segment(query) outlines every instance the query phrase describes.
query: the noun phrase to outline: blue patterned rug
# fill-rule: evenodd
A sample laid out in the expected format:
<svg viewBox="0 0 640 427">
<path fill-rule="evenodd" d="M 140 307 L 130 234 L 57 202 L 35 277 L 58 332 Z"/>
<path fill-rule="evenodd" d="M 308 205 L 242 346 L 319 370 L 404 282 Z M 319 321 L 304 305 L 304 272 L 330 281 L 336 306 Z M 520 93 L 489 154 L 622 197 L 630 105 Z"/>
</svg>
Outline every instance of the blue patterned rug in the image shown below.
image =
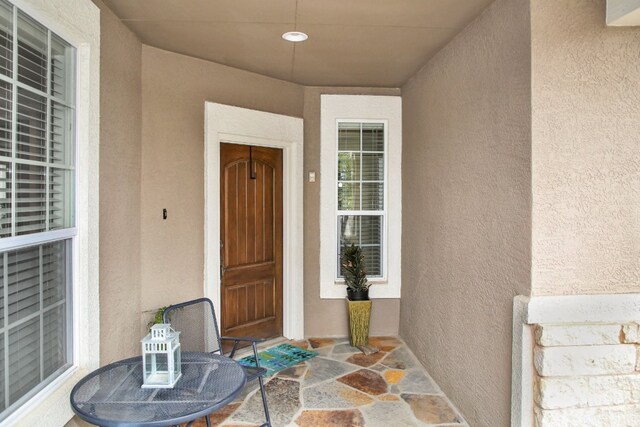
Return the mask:
<svg viewBox="0 0 640 427">
<path fill-rule="evenodd" d="M 315 357 L 318 353 L 314 351 L 310 351 L 285 343 L 268 349 L 258 353 L 259 362 L 260 366 L 267 369 L 267 376 L 271 376 L 279 371 L 297 364 L 301 362 Z M 256 366 L 254 356 L 248 356 L 238 360 L 241 365 L 251 367 Z"/>
</svg>

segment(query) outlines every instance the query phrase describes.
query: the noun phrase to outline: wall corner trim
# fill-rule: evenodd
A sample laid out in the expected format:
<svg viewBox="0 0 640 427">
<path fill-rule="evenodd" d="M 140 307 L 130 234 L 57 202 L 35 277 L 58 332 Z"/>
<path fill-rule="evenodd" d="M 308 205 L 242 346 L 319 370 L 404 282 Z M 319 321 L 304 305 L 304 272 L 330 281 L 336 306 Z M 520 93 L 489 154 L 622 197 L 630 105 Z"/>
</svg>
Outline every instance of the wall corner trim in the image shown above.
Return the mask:
<svg viewBox="0 0 640 427">
<path fill-rule="evenodd" d="M 528 349 L 533 349 L 533 336 L 532 329 L 527 323 L 527 309 L 530 301 L 530 297 L 518 295 L 514 298 L 513 309 L 512 366 L 511 421 L 511 426 L 529 427 L 533 426 L 533 352 Z"/>
<path fill-rule="evenodd" d="M 611 322 L 609 323 L 624 322 L 640 319 L 640 294 L 607 294 L 603 295 L 579 295 L 531 297 L 527 303 L 526 314 L 526 324 L 551 323 L 580 323 L 584 322 L 595 323 Z"/>
<path fill-rule="evenodd" d="M 640 26 L 640 0 L 607 0 L 606 15 L 606 22 L 608 26 Z"/>
</svg>

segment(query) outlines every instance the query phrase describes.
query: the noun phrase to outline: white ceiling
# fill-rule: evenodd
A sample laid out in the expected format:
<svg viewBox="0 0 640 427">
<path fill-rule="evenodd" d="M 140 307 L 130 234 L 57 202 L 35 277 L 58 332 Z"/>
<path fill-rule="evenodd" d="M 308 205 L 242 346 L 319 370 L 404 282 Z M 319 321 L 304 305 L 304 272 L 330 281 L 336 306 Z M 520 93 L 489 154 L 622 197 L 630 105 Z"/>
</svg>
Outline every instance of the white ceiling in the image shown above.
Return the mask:
<svg viewBox="0 0 640 427">
<path fill-rule="evenodd" d="M 425 62 L 486 8 L 494 0 L 103 0 L 145 44 L 273 77 L 310 86 L 354 86 L 399 87 L 421 67 Z M 306 42 L 295 44 L 281 40 L 282 33 L 294 30 L 306 32 L 310 37 Z"/>
</svg>

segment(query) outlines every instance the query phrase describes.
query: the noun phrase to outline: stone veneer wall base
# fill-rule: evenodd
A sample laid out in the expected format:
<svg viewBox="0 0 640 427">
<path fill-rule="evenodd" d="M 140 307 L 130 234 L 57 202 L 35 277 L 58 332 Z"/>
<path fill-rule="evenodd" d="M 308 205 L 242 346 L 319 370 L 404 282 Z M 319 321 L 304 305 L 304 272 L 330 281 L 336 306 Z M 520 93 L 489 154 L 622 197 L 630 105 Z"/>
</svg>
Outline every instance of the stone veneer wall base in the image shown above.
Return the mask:
<svg viewBox="0 0 640 427">
<path fill-rule="evenodd" d="M 514 301 L 513 352 L 512 426 L 561 427 L 640 426 L 640 294 L 622 295 L 608 295 L 545 297 L 516 297 Z"/>
</svg>

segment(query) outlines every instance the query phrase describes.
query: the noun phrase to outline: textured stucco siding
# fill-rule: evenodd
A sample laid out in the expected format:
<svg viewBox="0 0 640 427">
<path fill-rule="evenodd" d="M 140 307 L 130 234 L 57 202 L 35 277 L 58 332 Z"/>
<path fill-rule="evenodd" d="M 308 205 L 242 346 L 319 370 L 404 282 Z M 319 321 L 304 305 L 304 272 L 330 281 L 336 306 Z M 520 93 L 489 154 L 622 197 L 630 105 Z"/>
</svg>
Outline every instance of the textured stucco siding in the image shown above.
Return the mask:
<svg viewBox="0 0 640 427">
<path fill-rule="evenodd" d="M 298 117 L 302 117 L 304 92 L 302 86 L 143 45 L 142 51 L 142 96 L 143 100 L 141 209 L 142 287 L 142 326 L 150 316 L 148 312 L 168 304 L 203 296 L 204 291 L 204 106 L 207 101 Z M 162 220 L 162 208 L 168 209 L 168 220 Z"/>
<path fill-rule="evenodd" d="M 348 321 L 345 300 L 320 299 L 320 240 L 324 234 L 334 230 L 320 230 L 320 180 L 332 177 L 322 177 L 320 173 L 321 161 L 321 133 L 320 100 L 322 94 L 363 95 L 380 95 L 397 96 L 401 93 L 399 88 L 344 88 L 306 87 L 304 101 L 304 162 L 305 176 L 312 171 L 316 172 L 316 182 L 312 183 L 306 181 L 304 191 L 304 234 L 305 332 L 306 337 L 323 336 L 346 336 L 348 332 Z M 400 304 L 400 299 L 376 299 L 373 305 L 370 329 L 371 335 L 396 335 L 398 331 Z"/>
<path fill-rule="evenodd" d="M 100 362 L 104 364 L 140 353 L 140 332 L 133 326 L 138 324 L 140 316 L 140 219 L 141 199 L 140 189 L 141 169 L 141 128 L 142 124 L 141 81 L 141 43 L 100 0 L 95 0 L 96 5 L 101 9 L 101 66 L 100 177 Z"/>
<path fill-rule="evenodd" d="M 512 299 L 516 295 L 530 293 L 530 55 L 529 2 L 525 0 L 498 0 L 436 56 L 402 88 L 404 145 L 403 150 L 403 287 L 400 316 L 400 334 L 473 426 L 509 426 L 510 415 Z"/>
<path fill-rule="evenodd" d="M 640 30 L 636 28 L 605 27 L 605 0 L 562 0 L 546 1 L 534 0 L 531 4 L 532 50 L 532 176 L 533 201 L 532 206 L 532 293 L 536 295 L 617 293 L 640 292 Z"/>
</svg>

